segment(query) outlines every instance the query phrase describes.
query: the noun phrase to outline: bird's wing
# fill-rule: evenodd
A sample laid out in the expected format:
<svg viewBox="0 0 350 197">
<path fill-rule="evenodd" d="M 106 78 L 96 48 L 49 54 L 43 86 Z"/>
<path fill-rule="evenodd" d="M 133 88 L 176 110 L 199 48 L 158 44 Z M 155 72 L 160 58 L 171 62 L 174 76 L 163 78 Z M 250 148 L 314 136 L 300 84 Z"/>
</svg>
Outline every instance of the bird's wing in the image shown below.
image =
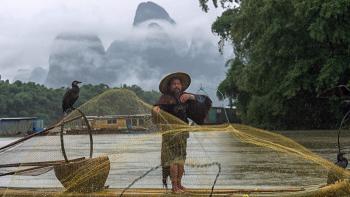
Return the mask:
<svg viewBox="0 0 350 197">
<path fill-rule="evenodd" d="M 65 94 L 63 98 L 62 105 L 63 111 L 66 111 L 69 107 L 70 109 L 70 105 L 73 93 L 71 89 L 68 89 Z"/>
<path fill-rule="evenodd" d="M 72 105 L 76 102 L 79 97 L 79 95 L 75 95 L 77 96 L 71 98 L 71 105 Z"/>
</svg>

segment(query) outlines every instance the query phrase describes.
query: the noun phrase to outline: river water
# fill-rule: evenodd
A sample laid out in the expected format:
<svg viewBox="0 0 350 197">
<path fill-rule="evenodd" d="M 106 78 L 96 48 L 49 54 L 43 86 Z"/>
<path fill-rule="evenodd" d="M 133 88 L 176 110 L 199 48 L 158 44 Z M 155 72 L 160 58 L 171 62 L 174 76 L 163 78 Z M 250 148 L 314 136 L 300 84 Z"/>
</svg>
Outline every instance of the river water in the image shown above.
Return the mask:
<svg viewBox="0 0 350 197">
<path fill-rule="evenodd" d="M 199 132 L 190 134 L 187 152 L 188 156 L 187 163 L 203 164 L 214 162 L 220 162 L 222 169 L 216 187 L 221 188 L 255 188 L 304 187 L 323 184 L 326 182 L 327 171 L 318 166 L 304 160 L 276 152 L 272 150 L 241 142 L 225 132 Z M 111 162 L 111 170 L 106 184 L 113 188 L 123 188 L 151 168 L 157 166 L 160 162 L 161 135 L 151 134 L 139 133 L 141 134 L 122 134 L 94 135 L 94 156 L 108 155 Z M 32 139 L 25 143 L 11 150 L 0 155 L 0 164 L 18 162 L 57 160 L 63 159 L 60 150 L 59 136 L 41 136 Z M 303 145 L 324 158 L 334 161 L 336 156 L 336 130 L 318 130 L 316 131 L 287 131 L 279 132 Z M 0 177 L 0 186 L 5 187 L 62 187 L 55 177 L 54 172 L 50 171 L 40 176 L 12 176 Z M 218 171 L 216 166 L 205 168 L 194 168 L 186 165 L 186 173 L 183 179 L 184 185 L 191 188 L 210 188 Z M 65 136 L 66 149 L 70 159 L 89 155 L 89 138 L 84 135 Z M 133 187 L 138 188 L 161 188 L 161 170 L 158 169 L 136 183 Z M 350 146 L 350 132 L 344 131 L 341 140 L 345 148 Z M 17 138 L 0 138 L 0 146 L 16 139 Z"/>
</svg>

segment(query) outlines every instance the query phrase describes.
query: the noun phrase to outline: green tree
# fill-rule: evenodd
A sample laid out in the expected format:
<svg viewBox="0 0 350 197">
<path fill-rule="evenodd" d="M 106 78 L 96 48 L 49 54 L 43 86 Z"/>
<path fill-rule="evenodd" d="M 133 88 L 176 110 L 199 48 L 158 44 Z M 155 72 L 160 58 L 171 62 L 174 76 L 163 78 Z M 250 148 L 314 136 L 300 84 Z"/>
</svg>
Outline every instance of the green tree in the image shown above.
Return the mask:
<svg viewBox="0 0 350 197">
<path fill-rule="evenodd" d="M 0 80 L 0 117 L 14 117 L 25 116 L 38 117 L 43 119 L 46 126 L 47 126 L 59 120 L 63 116 L 61 105 L 63 96 L 65 93 L 66 89 L 62 88 L 54 89 L 43 86 L 32 82 L 24 83 L 20 81 L 16 81 L 11 84 L 8 80 L 4 81 Z M 75 106 L 79 106 L 96 96 L 112 89 L 105 84 L 93 85 L 88 84 L 82 86 L 80 89 L 80 96 Z M 137 96 L 149 103 L 154 103 L 159 97 L 159 92 L 153 91 L 145 91 L 135 85 L 124 87 L 135 92 Z M 119 96 L 115 97 L 115 94 L 105 98 L 112 98 L 107 103 L 117 106 L 124 106 L 120 103 L 125 103 L 124 107 L 128 109 L 133 106 L 128 106 L 128 99 L 130 95 L 134 96 L 134 93 L 130 94 L 130 91 L 117 91 Z M 117 112 L 106 105 L 103 110 L 110 112 L 112 114 Z M 123 108 L 124 111 L 118 112 L 119 113 L 127 111 Z M 112 88 L 116 90 L 120 88 Z"/>
<path fill-rule="evenodd" d="M 125 84 L 122 87 L 125 89 L 131 90 L 132 91 L 140 98 L 146 102 L 150 104 L 152 104 L 156 103 L 159 98 L 161 94 L 158 92 L 153 90 L 151 91 L 146 91 L 142 90 L 142 88 L 136 85 L 129 86 Z"/>
<path fill-rule="evenodd" d="M 235 7 L 231 0 L 222 0 L 220 4 L 225 6 L 225 10 L 212 26 L 212 31 L 221 37 L 221 43 L 228 42 L 232 43 L 235 57 L 232 61 L 226 79 L 218 86 L 223 92 L 234 97 L 237 102 L 237 106 L 244 122 L 262 127 L 275 129 L 318 128 L 325 128 L 334 127 L 342 115 L 338 99 L 323 99 L 318 97 L 319 93 L 326 89 L 341 84 L 349 84 L 350 75 L 350 0 L 247 0 L 235 1 L 240 5 Z M 203 10 L 208 11 L 208 0 L 200 0 Z M 213 1 L 215 7 L 217 7 L 217 1 Z"/>
</svg>

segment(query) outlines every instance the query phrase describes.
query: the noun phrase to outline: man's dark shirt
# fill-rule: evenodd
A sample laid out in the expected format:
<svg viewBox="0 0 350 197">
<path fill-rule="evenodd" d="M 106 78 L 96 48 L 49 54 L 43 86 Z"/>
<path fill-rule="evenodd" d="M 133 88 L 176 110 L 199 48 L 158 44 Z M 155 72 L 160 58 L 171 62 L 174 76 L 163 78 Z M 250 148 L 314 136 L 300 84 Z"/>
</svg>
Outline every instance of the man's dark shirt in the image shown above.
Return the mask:
<svg viewBox="0 0 350 197">
<path fill-rule="evenodd" d="M 181 120 L 187 123 L 188 123 L 188 119 L 186 118 L 193 118 L 188 116 L 191 114 L 195 114 L 197 112 L 189 112 L 190 109 L 195 109 L 197 105 L 201 108 L 205 108 L 202 113 L 204 114 L 201 116 L 203 120 L 202 120 L 198 122 L 203 122 L 205 117 L 208 112 L 210 107 L 211 107 L 211 101 L 207 96 L 201 95 L 193 95 L 195 96 L 195 100 L 189 100 L 185 103 L 181 103 L 175 96 L 167 94 L 163 94 L 155 105 L 160 107 L 160 109 L 165 111 L 175 116 Z M 195 119 L 194 121 L 198 123 Z"/>
</svg>

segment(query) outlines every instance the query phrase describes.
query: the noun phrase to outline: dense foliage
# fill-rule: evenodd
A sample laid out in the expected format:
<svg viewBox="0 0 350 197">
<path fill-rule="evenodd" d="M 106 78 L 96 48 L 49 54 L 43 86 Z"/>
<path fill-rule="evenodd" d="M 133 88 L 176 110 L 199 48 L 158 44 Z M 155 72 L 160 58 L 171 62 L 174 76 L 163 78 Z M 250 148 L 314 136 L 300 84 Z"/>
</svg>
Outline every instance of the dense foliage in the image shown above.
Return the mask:
<svg viewBox="0 0 350 197">
<path fill-rule="evenodd" d="M 44 119 L 44 123 L 47 125 L 52 123 L 57 120 L 62 116 L 62 110 L 61 106 L 62 98 L 66 90 L 65 88 L 54 89 L 45 87 L 45 86 L 33 83 L 34 82 L 23 83 L 19 81 L 12 83 L 8 81 L 0 81 L 0 117 L 24 117 L 22 116 L 38 117 Z M 92 85 L 88 85 L 83 85 L 80 89 L 80 96 L 75 106 L 79 106 L 95 96 L 102 93 L 107 90 L 111 89 L 106 84 Z M 124 85 L 123 88 L 134 91 L 138 97 L 149 103 L 154 103 L 159 98 L 160 94 L 155 91 L 144 91 L 139 87 L 135 85 L 131 86 Z M 128 105 L 127 100 L 125 105 Z"/>
<path fill-rule="evenodd" d="M 230 61 L 227 77 L 219 86 L 219 90 L 225 93 L 225 96 L 234 99 L 242 120 L 247 123 L 257 126 L 274 129 L 323 128 L 335 127 L 342 117 L 344 108 L 340 108 L 340 101 L 335 99 L 323 99 L 318 97 L 319 93 L 326 89 L 342 84 L 350 86 L 350 0 L 243 0 L 232 2 L 232 0 L 220 0 L 221 4 L 225 6 L 225 10 L 212 26 L 212 31 L 221 37 L 221 41 L 231 42 L 234 49 L 235 58 Z M 200 0 L 203 10 L 208 11 L 208 0 Z M 213 0 L 213 4 L 217 7 L 217 0 Z"/>
<path fill-rule="evenodd" d="M 122 87 L 129 90 L 133 91 L 136 95 L 144 101 L 150 104 L 155 104 L 158 100 L 161 94 L 160 93 L 160 92 L 152 90 L 153 91 L 146 91 L 142 90 L 142 88 L 136 85 L 134 85 L 128 86 L 124 84 Z"/>
<path fill-rule="evenodd" d="M 114 89 L 105 92 L 94 99 L 90 100 L 83 108 L 86 115 L 102 116 L 107 115 L 126 115 L 143 114 L 150 113 L 150 109 L 140 103 L 137 99 L 137 95 L 133 92 L 127 89 L 121 88 Z"/>
</svg>

